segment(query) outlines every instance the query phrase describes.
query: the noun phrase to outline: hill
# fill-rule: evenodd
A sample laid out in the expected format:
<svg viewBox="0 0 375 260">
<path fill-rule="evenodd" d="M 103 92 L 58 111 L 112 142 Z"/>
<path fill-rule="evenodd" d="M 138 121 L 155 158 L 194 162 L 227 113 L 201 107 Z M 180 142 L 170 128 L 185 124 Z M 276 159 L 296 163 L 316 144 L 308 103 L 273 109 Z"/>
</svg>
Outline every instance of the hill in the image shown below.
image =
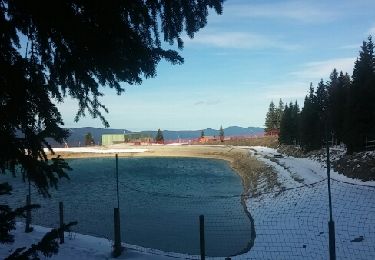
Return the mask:
<svg viewBox="0 0 375 260">
<path fill-rule="evenodd" d="M 85 136 L 87 133 L 91 133 L 95 141 L 95 143 L 100 144 L 101 142 L 101 136 L 104 134 L 115 134 L 132 133 L 134 132 L 124 129 L 97 128 L 87 127 L 82 128 L 69 128 L 70 136 L 67 140 L 67 144 L 71 147 L 78 146 L 82 146 L 84 143 Z M 238 136 L 248 136 L 263 135 L 265 129 L 257 127 L 249 127 L 245 128 L 237 126 L 231 126 L 224 129 L 225 136 L 229 137 Z M 164 140 L 193 139 L 199 138 L 201 134 L 201 130 L 187 130 L 177 131 L 163 130 Z M 203 130 L 206 136 L 218 136 L 220 130 L 209 128 Z M 138 133 L 140 133 L 149 135 L 153 137 L 156 135 L 157 131 L 142 131 Z M 54 147 L 61 147 L 62 145 L 56 143 L 50 140 L 50 144 Z"/>
</svg>

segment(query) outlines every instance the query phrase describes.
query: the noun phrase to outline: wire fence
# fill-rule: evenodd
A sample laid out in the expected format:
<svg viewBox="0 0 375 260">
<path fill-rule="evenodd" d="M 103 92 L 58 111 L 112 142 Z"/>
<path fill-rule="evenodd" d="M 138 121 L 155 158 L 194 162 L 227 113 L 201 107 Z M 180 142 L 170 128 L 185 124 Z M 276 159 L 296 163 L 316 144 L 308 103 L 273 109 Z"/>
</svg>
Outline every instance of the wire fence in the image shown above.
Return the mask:
<svg viewBox="0 0 375 260">
<path fill-rule="evenodd" d="M 205 215 L 205 226 L 206 254 L 210 257 L 229 257 L 236 259 L 327 259 L 329 255 L 328 246 L 328 197 L 327 179 L 312 184 L 286 190 L 278 190 L 246 196 L 242 194 L 209 196 L 185 193 L 184 195 L 146 190 L 129 183 L 120 183 L 120 204 L 122 241 L 134 250 L 189 259 L 198 259 L 200 251 L 199 234 L 199 215 Z M 336 247 L 337 259 L 375 259 L 375 187 L 356 185 L 338 181 L 331 179 L 333 213 L 336 229 Z M 43 199 L 32 189 L 32 202 L 41 204 L 42 208 L 32 213 L 33 224 L 52 227 L 58 227 L 58 201 L 64 201 L 65 222 L 76 220 L 79 224 L 73 228 L 76 232 L 113 239 L 113 208 L 117 206 L 115 191 L 105 187 L 114 183 L 108 182 L 101 192 L 92 193 L 90 184 L 70 190 L 64 188 L 53 193 L 51 199 Z M 5 202 L 13 205 L 24 205 L 27 192 L 27 185 L 18 182 L 13 184 L 14 194 Z M 84 190 L 87 196 L 73 196 Z M 67 197 L 71 198 L 68 202 Z"/>
</svg>

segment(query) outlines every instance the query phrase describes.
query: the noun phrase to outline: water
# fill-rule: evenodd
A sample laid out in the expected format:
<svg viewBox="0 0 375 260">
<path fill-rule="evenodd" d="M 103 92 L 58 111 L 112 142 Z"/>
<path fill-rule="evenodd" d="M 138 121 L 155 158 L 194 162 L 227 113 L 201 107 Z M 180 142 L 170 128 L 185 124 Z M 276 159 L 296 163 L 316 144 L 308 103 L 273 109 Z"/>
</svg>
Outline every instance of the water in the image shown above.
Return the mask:
<svg viewBox="0 0 375 260">
<path fill-rule="evenodd" d="M 199 254 L 199 215 L 205 215 L 206 248 L 207 255 L 214 256 L 230 256 L 248 250 L 251 239 L 251 222 L 242 205 L 240 196 L 243 191 L 240 179 L 225 161 L 209 159 L 189 158 L 119 158 L 119 189 L 122 241 L 148 248 L 153 248 L 165 251 L 193 254 Z M 40 201 L 42 208 L 33 214 L 33 222 L 47 226 L 58 226 L 58 201 L 64 201 L 65 217 L 66 222 L 76 220 L 78 224 L 74 231 L 82 233 L 113 239 L 113 208 L 117 206 L 115 168 L 115 158 L 109 158 L 68 159 L 73 171 L 69 173 L 71 181 L 61 180 L 58 191 L 52 191 L 52 198 L 43 200 L 36 194 L 32 196 L 33 202 Z M 17 178 L 18 184 L 13 186 L 20 191 L 25 191 L 25 184 L 20 184 Z M 24 200 L 23 196 L 11 196 L 20 203 Z"/>
</svg>

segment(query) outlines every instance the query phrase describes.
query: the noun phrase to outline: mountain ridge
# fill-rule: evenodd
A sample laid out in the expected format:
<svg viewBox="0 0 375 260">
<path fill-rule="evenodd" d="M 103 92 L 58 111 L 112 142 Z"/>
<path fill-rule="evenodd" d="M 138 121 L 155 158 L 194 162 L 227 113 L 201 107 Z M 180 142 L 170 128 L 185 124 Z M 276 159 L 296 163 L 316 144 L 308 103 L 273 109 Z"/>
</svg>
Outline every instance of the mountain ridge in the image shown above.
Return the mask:
<svg viewBox="0 0 375 260">
<path fill-rule="evenodd" d="M 135 132 L 125 129 L 103 128 L 85 127 L 80 128 L 67 128 L 71 134 L 66 141 L 69 146 L 84 146 L 85 135 L 90 132 L 93 137 L 96 144 L 101 144 L 101 135 L 106 134 L 121 134 L 138 133 L 147 134 L 153 137 L 156 135 L 157 131 L 155 130 L 147 130 Z M 264 128 L 256 127 L 247 127 L 231 126 L 224 129 L 224 135 L 228 137 L 239 136 L 249 136 L 264 135 Z M 200 130 L 163 130 L 163 135 L 165 140 L 192 139 L 200 138 L 202 129 Z M 219 129 L 207 128 L 203 129 L 205 136 L 219 136 Z M 50 144 L 55 147 L 59 147 L 64 146 L 57 143 L 52 140 L 49 140 Z"/>
</svg>

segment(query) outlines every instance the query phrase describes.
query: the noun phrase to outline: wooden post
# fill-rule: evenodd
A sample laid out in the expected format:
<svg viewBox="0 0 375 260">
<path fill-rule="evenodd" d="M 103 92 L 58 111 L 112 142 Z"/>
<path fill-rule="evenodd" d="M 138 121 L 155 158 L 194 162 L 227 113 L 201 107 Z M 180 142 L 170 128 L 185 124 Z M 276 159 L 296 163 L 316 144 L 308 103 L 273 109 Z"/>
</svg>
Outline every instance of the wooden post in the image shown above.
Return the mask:
<svg viewBox="0 0 375 260">
<path fill-rule="evenodd" d="M 121 238 L 120 219 L 120 215 L 119 208 L 114 208 L 114 244 L 113 257 L 117 257 L 120 256 L 123 249 L 121 245 Z"/>
<path fill-rule="evenodd" d="M 26 218 L 25 233 L 28 233 L 32 231 L 33 230 L 30 225 L 31 225 L 31 209 L 27 209 L 26 214 Z M 31 204 L 31 199 L 30 195 L 27 195 L 26 198 L 26 206 L 30 206 Z"/>
<path fill-rule="evenodd" d="M 59 236 L 60 240 L 60 244 L 63 244 L 64 242 L 64 220 L 63 213 L 64 215 L 63 210 L 63 202 L 59 202 L 59 217 L 60 227 Z"/>
<path fill-rule="evenodd" d="M 199 217 L 200 225 L 200 251 L 201 259 L 204 260 L 205 260 L 205 242 L 204 225 L 204 215 L 200 215 Z"/>
</svg>

